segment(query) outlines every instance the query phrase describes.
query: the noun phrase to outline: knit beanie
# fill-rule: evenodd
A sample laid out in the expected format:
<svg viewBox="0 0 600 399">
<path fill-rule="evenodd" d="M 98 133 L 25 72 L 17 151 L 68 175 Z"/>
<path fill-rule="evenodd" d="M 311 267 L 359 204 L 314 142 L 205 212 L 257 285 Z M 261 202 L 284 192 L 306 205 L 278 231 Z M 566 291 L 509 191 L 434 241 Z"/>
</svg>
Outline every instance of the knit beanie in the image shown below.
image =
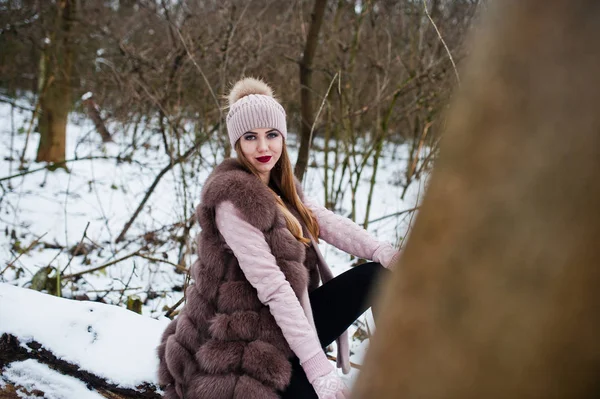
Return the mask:
<svg viewBox="0 0 600 399">
<path fill-rule="evenodd" d="M 285 141 L 287 137 L 286 116 L 285 109 L 274 99 L 272 90 L 266 83 L 261 80 L 253 78 L 244 78 L 235 83 L 228 97 L 229 103 L 229 111 L 226 118 L 227 129 L 232 148 L 237 141 L 245 133 L 253 129 L 262 128 L 268 128 L 277 129 L 282 135 Z"/>
</svg>

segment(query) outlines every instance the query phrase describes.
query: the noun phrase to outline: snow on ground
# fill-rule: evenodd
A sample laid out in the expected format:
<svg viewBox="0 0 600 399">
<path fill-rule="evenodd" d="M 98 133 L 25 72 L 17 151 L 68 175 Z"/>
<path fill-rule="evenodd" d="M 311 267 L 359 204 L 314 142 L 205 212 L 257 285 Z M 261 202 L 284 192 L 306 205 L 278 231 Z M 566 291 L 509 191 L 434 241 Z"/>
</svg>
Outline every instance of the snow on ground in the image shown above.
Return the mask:
<svg viewBox="0 0 600 399">
<path fill-rule="evenodd" d="M 116 244 L 115 240 L 137 207 L 155 178 L 169 161 L 162 148 L 162 140 L 151 125 L 142 124 L 136 132 L 131 128 L 123 132 L 112 126 L 115 142 L 103 144 L 90 121 L 73 113 L 67 131 L 67 159 L 92 157 L 96 159 L 69 162 L 69 174 L 63 170 L 52 172 L 44 170 L 0 182 L 0 223 L 5 228 L 0 233 L 0 282 L 28 288 L 35 273 L 48 265 L 66 275 L 85 271 L 137 252 L 151 241 L 155 252 L 133 256 L 95 273 L 89 273 L 63 286 L 62 295 L 71 299 L 85 295 L 91 300 L 123 306 L 129 296 L 137 296 L 143 301 L 142 318 L 122 309 L 113 310 L 91 302 L 77 303 L 47 296 L 29 303 L 38 294 L 29 290 L 19 293 L 2 284 L 2 294 L 12 293 L 2 313 L 1 330 L 15 329 L 18 336 L 32 336 L 38 341 L 52 345 L 52 350 L 125 386 L 131 386 L 141 379 L 153 380 L 149 373 L 156 363 L 154 349 L 159 333 L 166 325 L 160 317 L 182 297 L 185 275 L 176 272 L 174 266 L 180 256 L 179 242 L 184 233 L 182 222 L 190 218 L 197 204 L 203 183 L 214 166 L 222 160 L 222 154 L 214 140 L 199 147 L 199 154 L 165 174 L 122 243 Z M 410 186 L 404 200 L 399 200 L 403 188 L 397 184 L 406 167 L 407 147 L 390 146 L 384 150 L 377 175 L 370 220 L 413 208 L 425 191 L 424 183 L 416 182 Z M 19 157 L 25 147 L 26 133 L 31 123 L 31 113 L 0 102 L 0 178 L 18 174 Z M 406 236 L 412 214 L 404 214 L 369 224 L 369 231 L 380 239 L 399 244 Z M 304 183 L 305 194 L 324 204 L 324 154 L 313 150 Z M 354 261 L 351 257 L 323 242 L 320 248 L 336 276 L 348 269 Z M 363 172 L 356 200 L 356 221 L 363 223 L 372 169 L 369 162 Z M 25 151 L 26 166 L 33 169 L 43 166 L 34 162 L 39 136 L 32 132 Z M 128 361 L 105 363 L 107 351 L 117 354 L 118 350 L 134 351 L 129 358 L 138 360 L 135 367 L 125 367 Z M 27 306 L 27 312 L 38 314 L 38 302 L 40 319 L 46 322 L 27 323 L 18 313 L 4 313 L 5 309 Z M 343 181 L 339 213 L 346 216 L 350 214 L 351 194 L 347 181 Z M 352 361 L 360 364 L 368 343 L 356 338 L 351 344 Z M 68 251 L 81 240 L 86 231 L 82 242 L 92 250 L 85 256 L 74 256 Z M 362 330 L 375 329 L 369 312 L 359 320 Z M 291 159 L 296 160 L 296 138 L 290 133 L 288 145 Z M 126 330 L 143 331 L 147 328 L 149 333 L 129 338 Z M 191 265 L 195 256 L 190 253 L 185 255 L 186 265 Z M 195 237 L 199 229 L 195 225 L 188 234 Z M 323 141 L 317 138 L 314 146 L 323 148 Z M 354 335 L 359 326 L 351 326 L 350 337 Z M 135 133 L 137 148 L 130 147 Z M 18 254 L 30 245 L 32 250 Z M 107 343 L 113 341 L 117 344 L 112 348 Z M 21 104 L 31 107 L 23 98 Z M 352 382 L 354 372 L 347 381 Z M 340 174 L 338 167 L 336 185 Z"/>
</svg>

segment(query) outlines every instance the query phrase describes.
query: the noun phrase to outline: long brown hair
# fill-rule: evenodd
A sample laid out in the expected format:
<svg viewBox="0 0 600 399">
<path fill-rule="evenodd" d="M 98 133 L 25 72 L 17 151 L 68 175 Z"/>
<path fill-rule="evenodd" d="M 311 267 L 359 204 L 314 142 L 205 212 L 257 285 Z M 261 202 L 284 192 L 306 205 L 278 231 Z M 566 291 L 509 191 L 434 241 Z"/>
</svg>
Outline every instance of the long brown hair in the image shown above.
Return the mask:
<svg viewBox="0 0 600 399">
<path fill-rule="evenodd" d="M 306 207 L 300 199 L 295 186 L 294 177 L 285 142 L 284 140 L 282 147 L 282 152 L 280 158 L 271 171 L 270 178 L 270 182 L 280 191 L 282 199 L 271 187 L 267 186 L 272 193 L 285 219 L 286 223 L 288 229 L 297 240 L 306 244 L 310 243 L 310 239 L 304 236 L 301 225 L 297 219 L 288 209 L 285 205 L 284 200 L 289 204 L 297 211 L 312 237 L 318 242 L 319 232 L 319 226 L 311 210 Z M 256 169 L 244 155 L 241 148 L 239 139 L 235 144 L 235 149 L 238 155 L 239 162 L 252 173 L 258 177 L 261 177 Z"/>
</svg>

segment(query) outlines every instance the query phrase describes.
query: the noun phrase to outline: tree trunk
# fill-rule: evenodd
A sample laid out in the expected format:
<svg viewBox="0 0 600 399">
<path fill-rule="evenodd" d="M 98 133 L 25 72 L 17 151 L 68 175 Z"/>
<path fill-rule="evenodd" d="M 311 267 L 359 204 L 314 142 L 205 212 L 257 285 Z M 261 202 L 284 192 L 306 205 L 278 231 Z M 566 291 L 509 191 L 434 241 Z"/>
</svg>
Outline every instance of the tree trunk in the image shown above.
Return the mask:
<svg viewBox="0 0 600 399">
<path fill-rule="evenodd" d="M 600 351 L 600 269 L 597 264 L 600 257 L 600 114 L 597 109 L 600 102 L 600 6 L 596 0 L 557 1 L 549 2 L 510 0 L 492 3 L 483 30 L 477 33 L 462 88 L 453 107 L 436 166 L 417 220 L 399 266 L 385 286 L 376 330 L 352 398 L 421 398 L 425 399 L 500 398 L 590 398 L 599 397 Z"/>
<path fill-rule="evenodd" d="M 317 49 L 319 33 L 322 23 L 326 5 L 326 0 L 315 0 L 313 11 L 311 17 L 311 24 L 308 33 L 302 60 L 299 65 L 300 69 L 301 101 L 301 116 L 302 120 L 301 127 L 301 138 L 299 151 L 294 173 L 301 182 L 308 164 L 309 150 L 311 142 L 312 126 L 314 119 L 314 114 L 312 106 L 312 64 Z"/>
<path fill-rule="evenodd" d="M 71 108 L 71 73 L 73 57 L 72 40 L 72 30 L 75 13 L 75 0 L 59 0 L 56 4 L 56 19 L 50 45 L 46 48 L 44 76 L 44 88 L 42 92 L 40 101 L 41 111 L 39 122 L 40 141 L 36 158 L 36 162 L 62 163 L 65 159 L 66 137 L 66 130 L 68 115 Z"/>
</svg>

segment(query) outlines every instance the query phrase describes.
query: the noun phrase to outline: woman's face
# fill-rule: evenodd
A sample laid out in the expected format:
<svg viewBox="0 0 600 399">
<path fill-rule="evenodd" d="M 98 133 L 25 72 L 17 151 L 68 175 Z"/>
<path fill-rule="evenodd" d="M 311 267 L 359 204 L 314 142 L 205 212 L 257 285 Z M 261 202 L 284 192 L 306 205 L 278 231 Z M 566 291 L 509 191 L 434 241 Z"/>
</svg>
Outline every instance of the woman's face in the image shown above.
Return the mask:
<svg viewBox="0 0 600 399">
<path fill-rule="evenodd" d="M 241 150 L 246 159 L 251 163 L 258 172 L 263 182 L 268 183 L 271 171 L 280 158 L 282 153 L 283 141 L 283 137 L 279 131 L 275 129 L 263 128 L 257 128 L 247 132 L 240 138 L 240 144 Z"/>
</svg>

